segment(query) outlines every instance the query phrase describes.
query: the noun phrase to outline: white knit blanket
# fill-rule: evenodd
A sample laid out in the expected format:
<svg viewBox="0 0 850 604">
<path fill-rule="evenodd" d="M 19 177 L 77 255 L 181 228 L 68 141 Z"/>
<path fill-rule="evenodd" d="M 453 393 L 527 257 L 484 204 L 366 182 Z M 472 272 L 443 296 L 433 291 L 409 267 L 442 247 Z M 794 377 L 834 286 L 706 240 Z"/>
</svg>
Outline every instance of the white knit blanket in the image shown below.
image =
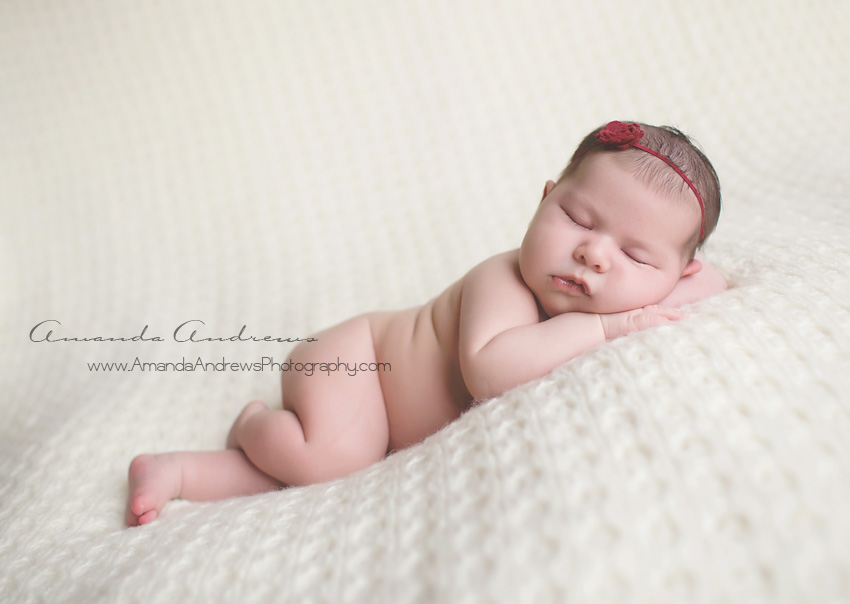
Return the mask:
<svg viewBox="0 0 850 604">
<path fill-rule="evenodd" d="M 850 602 L 850 116 L 850 3 L 837 1 L 671 2 L 450 1 L 124 2 L 36 0 L 0 3 L 0 536 L 0 602 Z M 123 528 L 127 465 L 138 452 L 221 448 L 233 418 L 251 398 L 279 404 L 279 372 L 228 365 L 283 361 L 292 344 L 269 342 L 174 342 L 176 326 L 192 319 L 197 339 L 242 336 L 302 337 L 359 312 L 422 304 L 489 255 L 517 247 L 547 179 L 556 177 L 582 135 L 611 118 L 673 124 L 694 135 L 720 172 L 726 206 L 705 255 L 730 280 L 731 291 L 687 308 L 687 320 L 608 343 L 556 369 L 552 374 L 478 406 L 424 442 L 337 482 L 212 503 L 171 502 L 156 523 L 131 530 Z M 39 339 L 143 336 L 146 341 L 31 342 L 32 327 L 50 319 L 33 333 Z M 223 365 L 173 371 L 181 360 Z M 126 370 L 91 370 L 93 363 L 128 363 Z"/>
</svg>

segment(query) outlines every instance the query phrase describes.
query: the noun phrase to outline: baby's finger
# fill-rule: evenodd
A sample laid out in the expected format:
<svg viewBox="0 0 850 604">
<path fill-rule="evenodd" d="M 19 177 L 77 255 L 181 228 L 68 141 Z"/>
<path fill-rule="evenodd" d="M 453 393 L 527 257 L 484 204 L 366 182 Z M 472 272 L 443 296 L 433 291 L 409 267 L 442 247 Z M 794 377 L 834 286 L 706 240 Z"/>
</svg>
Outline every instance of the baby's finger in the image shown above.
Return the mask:
<svg viewBox="0 0 850 604">
<path fill-rule="evenodd" d="M 677 321 L 683 319 L 686 315 L 676 309 L 669 307 L 658 307 L 659 314 L 672 321 Z"/>
<path fill-rule="evenodd" d="M 679 320 L 685 317 L 684 314 L 674 308 L 664 306 L 652 305 L 643 308 L 644 312 L 656 316 L 665 318 L 674 321 Z"/>
</svg>

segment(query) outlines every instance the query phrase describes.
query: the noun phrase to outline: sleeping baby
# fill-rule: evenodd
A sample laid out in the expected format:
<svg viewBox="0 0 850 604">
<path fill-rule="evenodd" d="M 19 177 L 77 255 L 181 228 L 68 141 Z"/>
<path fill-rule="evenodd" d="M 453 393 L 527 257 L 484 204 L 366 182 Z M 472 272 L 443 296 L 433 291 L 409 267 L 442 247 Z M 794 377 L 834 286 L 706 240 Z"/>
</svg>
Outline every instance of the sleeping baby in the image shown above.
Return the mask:
<svg viewBox="0 0 850 604">
<path fill-rule="evenodd" d="M 376 312 L 358 316 L 315 335 L 316 341 L 301 342 L 290 354 L 291 362 L 320 363 L 336 358 L 391 365 L 392 371 L 314 374 L 292 371 L 282 373 L 282 408 L 271 409 L 262 401 L 249 402 L 233 424 L 224 450 L 140 455 L 130 463 L 126 523 L 131 526 L 153 522 L 170 499 L 213 500 L 336 479 L 371 465 L 393 451 L 418 443 L 457 417 L 475 403 L 547 374 L 555 367 L 600 344 L 638 330 L 675 322 L 684 316 L 673 308 L 725 290 L 726 284 L 721 275 L 694 255 L 716 226 L 720 211 L 719 181 L 708 159 L 677 129 L 614 121 L 586 136 L 557 181 L 549 181 L 520 247 L 487 259 L 425 305 L 395 312 Z"/>
</svg>

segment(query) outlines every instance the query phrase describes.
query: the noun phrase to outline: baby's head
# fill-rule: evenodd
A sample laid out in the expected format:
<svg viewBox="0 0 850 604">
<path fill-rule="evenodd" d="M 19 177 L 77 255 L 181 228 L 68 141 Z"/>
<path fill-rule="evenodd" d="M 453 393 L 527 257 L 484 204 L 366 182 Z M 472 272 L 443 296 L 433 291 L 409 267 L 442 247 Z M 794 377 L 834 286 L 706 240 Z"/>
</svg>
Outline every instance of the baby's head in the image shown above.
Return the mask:
<svg viewBox="0 0 850 604">
<path fill-rule="evenodd" d="M 695 228 L 692 238 L 689 242 L 689 255 L 691 259 L 716 227 L 721 209 L 721 196 L 719 179 L 710 161 L 693 143 L 689 137 L 674 127 L 666 126 L 656 126 L 640 123 L 611 122 L 588 134 L 580 143 L 566 167 L 561 174 L 558 182 L 574 173 L 583 160 L 596 153 L 610 152 L 620 164 L 641 180 L 660 192 L 679 197 L 683 203 L 691 203 L 695 200 L 704 207 L 703 222 Z"/>
<path fill-rule="evenodd" d="M 699 272 L 701 266 L 693 255 L 716 226 L 720 210 L 719 182 L 710 163 L 685 135 L 672 128 L 613 122 L 589 134 L 581 143 L 557 182 L 547 182 L 543 198 L 524 238 L 520 253 L 520 271 L 527 286 L 533 291 L 547 316 L 573 311 L 611 314 L 658 303 L 671 293 L 681 277 Z"/>
</svg>

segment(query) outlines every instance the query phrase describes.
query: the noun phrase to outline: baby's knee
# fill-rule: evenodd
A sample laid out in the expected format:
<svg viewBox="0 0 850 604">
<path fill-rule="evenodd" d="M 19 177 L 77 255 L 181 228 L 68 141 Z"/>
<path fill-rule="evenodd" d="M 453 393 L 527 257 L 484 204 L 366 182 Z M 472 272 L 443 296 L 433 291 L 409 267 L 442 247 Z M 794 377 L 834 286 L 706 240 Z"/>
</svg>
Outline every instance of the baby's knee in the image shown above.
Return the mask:
<svg viewBox="0 0 850 604">
<path fill-rule="evenodd" d="M 304 442 L 304 434 L 300 422 L 295 414 L 287 410 L 276 410 L 274 411 L 264 411 L 249 417 L 241 427 L 237 436 L 240 447 L 244 449 L 261 447 L 266 448 L 278 448 L 283 444 L 296 444 Z"/>
</svg>

